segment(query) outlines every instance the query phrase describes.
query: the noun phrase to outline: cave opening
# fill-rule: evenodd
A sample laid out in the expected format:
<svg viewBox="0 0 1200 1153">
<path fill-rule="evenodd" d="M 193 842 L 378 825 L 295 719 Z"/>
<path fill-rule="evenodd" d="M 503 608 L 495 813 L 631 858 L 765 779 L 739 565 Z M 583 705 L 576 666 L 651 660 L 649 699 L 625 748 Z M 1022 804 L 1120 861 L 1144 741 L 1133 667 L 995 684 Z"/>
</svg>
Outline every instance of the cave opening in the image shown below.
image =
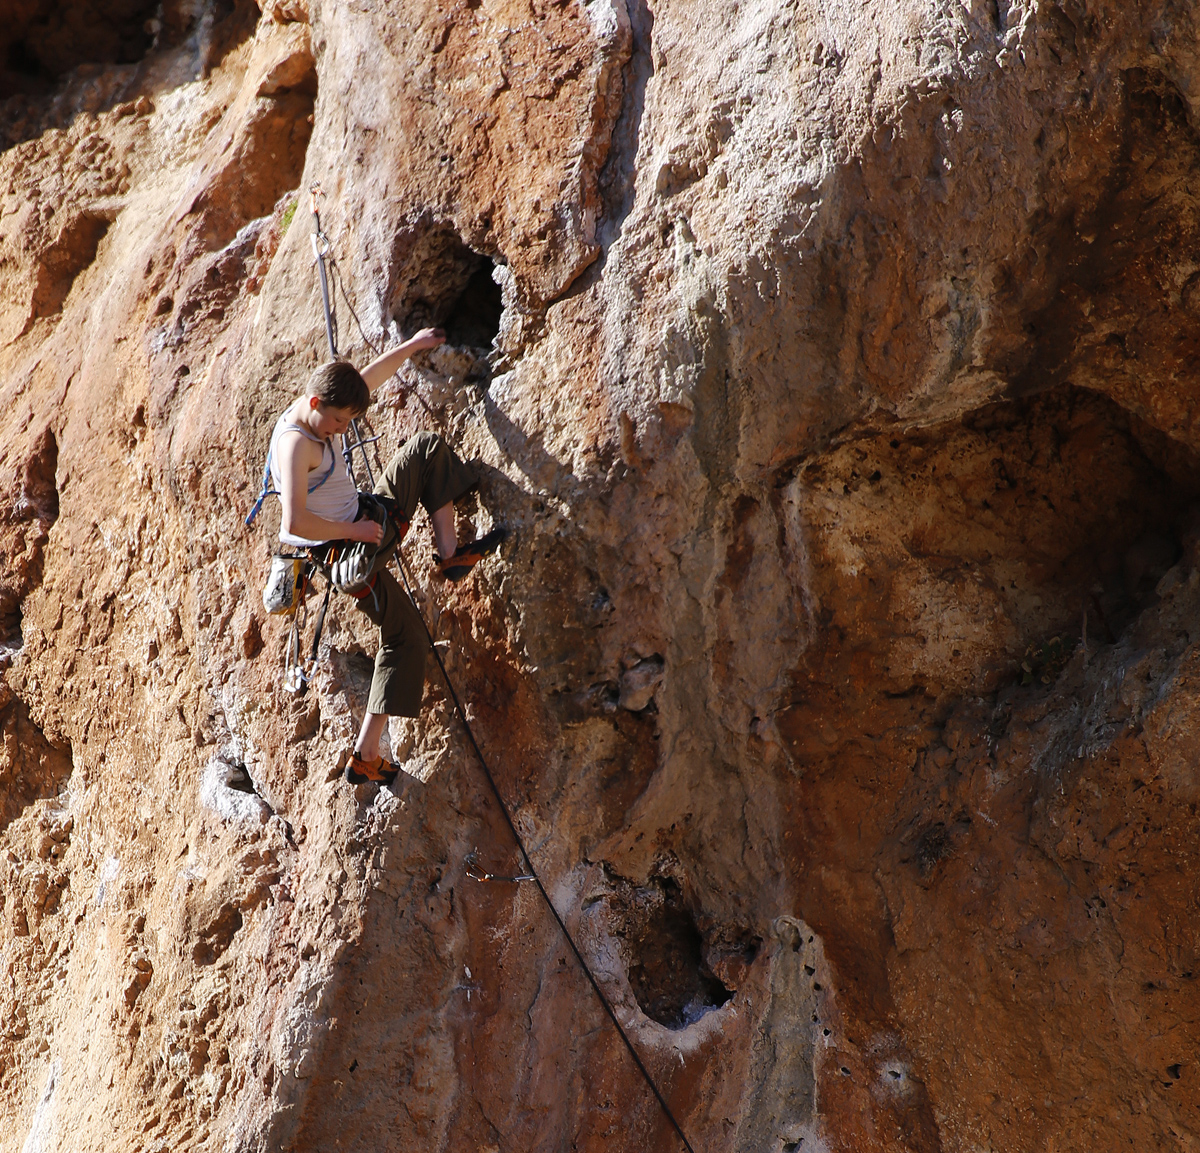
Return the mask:
<svg viewBox="0 0 1200 1153">
<path fill-rule="evenodd" d="M 980 492 L 976 518 L 1005 509 L 1003 530 L 1009 547 L 992 555 L 990 563 L 1023 567 L 1007 581 L 1015 621 L 1024 616 L 1030 623 L 1021 630 L 1028 658 L 1045 663 L 1056 660 L 1056 650 L 1045 637 L 1091 617 L 1094 641 L 1114 644 L 1143 610 L 1158 600 L 1160 583 L 1200 538 L 1200 457 L 1102 393 L 1067 384 L 1026 400 L 991 405 L 963 417 L 964 433 L 979 436 L 995 450 L 988 480 L 999 501 Z M 1019 597 L 1043 619 L 1040 629 L 1016 607 Z"/>
<path fill-rule="evenodd" d="M 259 795 L 248 770 L 244 763 L 238 762 L 231 766 L 227 782 L 228 787 L 236 791 L 250 795 Z"/>
<path fill-rule="evenodd" d="M 490 349 L 498 335 L 503 307 L 501 288 L 494 278 L 495 262 L 479 255 L 476 268 L 471 274 L 461 295 L 451 305 L 442 324 L 446 331 L 448 343 L 460 347 Z"/>
<path fill-rule="evenodd" d="M 452 227 L 418 226 L 403 233 L 397 240 L 396 278 L 389 312 L 407 332 L 431 325 L 445 329 L 448 345 L 486 355 L 493 347 L 499 333 L 504 305 L 501 288 L 495 277 L 498 261 L 469 247 Z"/>
<path fill-rule="evenodd" d="M 655 877 L 647 887 L 629 890 L 620 901 L 610 903 L 613 933 L 623 941 L 629 983 L 640 1008 L 651 1019 L 673 1030 L 685 1028 L 709 1011 L 725 1004 L 734 995 L 712 971 L 705 957 L 704 940 L 678 883 L 672 878 Z"/>
</svg>

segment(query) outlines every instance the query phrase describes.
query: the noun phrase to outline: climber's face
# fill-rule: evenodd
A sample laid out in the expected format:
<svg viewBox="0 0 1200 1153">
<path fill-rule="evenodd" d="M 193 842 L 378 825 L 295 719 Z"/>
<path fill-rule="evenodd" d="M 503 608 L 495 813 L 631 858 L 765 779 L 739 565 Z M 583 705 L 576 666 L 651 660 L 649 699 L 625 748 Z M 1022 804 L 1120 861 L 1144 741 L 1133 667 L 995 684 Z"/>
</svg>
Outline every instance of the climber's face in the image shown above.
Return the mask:
<svg viewBox="0 0 1200 1153">
<path fill-rule="evenodd" d="M 324 404 L 314 397 L 309 397 L 309 403 L 312 414 L 309 421 L 310 426 L 317 435 L 323 438 L 343 435 L 348 431 L 350 424 L 359 414 L 351 410 Z"/>
</svg>

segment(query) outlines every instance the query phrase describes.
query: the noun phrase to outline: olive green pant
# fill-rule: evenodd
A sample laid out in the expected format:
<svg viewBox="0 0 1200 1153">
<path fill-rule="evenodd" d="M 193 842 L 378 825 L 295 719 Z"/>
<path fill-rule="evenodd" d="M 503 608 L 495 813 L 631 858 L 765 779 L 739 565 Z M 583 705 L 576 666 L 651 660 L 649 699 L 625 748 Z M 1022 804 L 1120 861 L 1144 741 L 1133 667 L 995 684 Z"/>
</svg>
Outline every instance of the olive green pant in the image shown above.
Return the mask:
<svg viewBox="0 0 1200 1153">
<path fill-rule="evenodd" d="M 372 570 L 375 575 L 372 591 L 357 601 L 357 606 L 381 631 L 367 708 L 369 713 L 411 717 L 418 716 L 423 692 L 428 639 L 416 607 L 387 567 L 399 541 L 378 554 Z M 411 520 L 419 502 L 430 514 L 461 496 L 475 485 L 477 478 L 436 433 L 422 432 L 409 439 L 389 462 L 376 486 L 376 493 L 395 500 L 405 521 Z"/>
</svg>

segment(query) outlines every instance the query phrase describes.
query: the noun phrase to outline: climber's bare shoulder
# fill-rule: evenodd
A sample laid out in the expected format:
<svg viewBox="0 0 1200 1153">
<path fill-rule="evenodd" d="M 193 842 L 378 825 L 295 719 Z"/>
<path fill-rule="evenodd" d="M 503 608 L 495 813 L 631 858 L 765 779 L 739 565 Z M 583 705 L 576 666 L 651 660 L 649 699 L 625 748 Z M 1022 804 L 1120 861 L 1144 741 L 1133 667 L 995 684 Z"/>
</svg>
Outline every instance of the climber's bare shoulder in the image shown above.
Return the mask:
<svg viewBox="0 0 1200 1153">
<path fill-rule="evenodd" d="M 286 484 L 288 478 L 294 473 L 302 483 L 306 483 L 308 474 L 320 466 L 326 445 L 309 437 L 294 429 L 285 429 L 279 434 L 277 444 L 278 461 L 281 477 Z"/>
<path fill-rule="evenodd" d="M 291 523 L 293 512 L 307 508 L 308 475 L 320 465 L 325 445 L 314 441 L 294 430 L 287 430 L 279 435 L 276 448 L 280 481 L 280 494 L 285 523 Z"/>
</svg>

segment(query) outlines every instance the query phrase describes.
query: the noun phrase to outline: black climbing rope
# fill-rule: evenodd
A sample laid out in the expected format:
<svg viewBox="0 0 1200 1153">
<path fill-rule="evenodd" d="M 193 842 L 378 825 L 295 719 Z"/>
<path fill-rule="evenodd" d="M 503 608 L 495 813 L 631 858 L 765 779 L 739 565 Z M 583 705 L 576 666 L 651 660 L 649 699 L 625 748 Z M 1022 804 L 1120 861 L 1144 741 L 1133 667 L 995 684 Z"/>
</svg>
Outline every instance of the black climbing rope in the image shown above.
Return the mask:
<svg viewBox="0 0 1200 1153">
<path fill-rule="evenodd" d="M 559 913 L 535 868 L 478 742 L 423 614 L 418 608 L 418 615 L 459 719 L 526 867 L 526 873 L 512 876 L 491 875 L 479 867 L 477 851 L 473 851 L 463 860 L 468 877 L 483 882 L 532 882 L 537 888 L 576 960 L 644 1080 L 688 1153 L 695 1152 L 658 1085 L 637 1051 Z M 332 253 L 332 245 L 321 228 L 317 198 L 322 195 L 319 185 L 312 185 L 311 204 L 314 221 L 313 250 L 318 268 L 327 335 L 332 357 L 337 358 L 337 320 L 331 302 L 326 267 L 328 263 L 363 340 L 377 356 L 378 351 L 366 335 L 346 293 Z M 377 441 L 377 436 L 364 441 L 352 421 L 355 444 L 342 448 L 352 475 L 351 455 L 356 448 L 360 451 L 373 488 L 374 484 L 365 445 Z M 414 586 L 398 545 L 394 556 L 406 591 L 415 608 Z"/>
<path fill-rule="evenodd" d="M 478 880 L 533 881 L 580 967 L 642 1076 L 688 1153 L 694 1150 L 659 1087 L 637 1051 L 559 913 L 535 868 L 473 731 L 423 614 L 418 611 L 424 630 L 459 719 L 528 871 L 521 876 L 503 877 L 487 874 L 477 876 L 477 856 L 473 853 L 466 858 L 467 874 Z M 396 560 L 407 593 L 414 604 L 413 587 L 405 562 L 397 548 Z"/>
</svg>

